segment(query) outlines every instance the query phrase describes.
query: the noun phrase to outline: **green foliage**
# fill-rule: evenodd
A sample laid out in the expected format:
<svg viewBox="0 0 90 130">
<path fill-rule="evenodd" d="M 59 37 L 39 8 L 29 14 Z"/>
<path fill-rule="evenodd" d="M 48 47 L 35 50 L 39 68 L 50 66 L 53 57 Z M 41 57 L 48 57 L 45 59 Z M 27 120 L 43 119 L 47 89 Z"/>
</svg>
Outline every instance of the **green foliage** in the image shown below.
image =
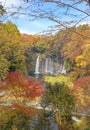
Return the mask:
<svg viewBox="0 0 90 130">
<path fill-rule="evenodd" d="M 55 77 L 51 76 L 45 76 L 44 78 L 45 82 L 49 83 L 53 85 L 56 83 L 60 84 L 64 83 L 66 85 L 71 88 L 73 85 L 73 84 L 68 76 L 60 75 Z"/>
<path fill-rule="evenodd" d="M 74 129 L 77 130 L 90 130 L 90 126 L 89 122 L 90 118 L 86 117 L 81 117 L 81 121 L 77 122 L 74 122 Z"/>
<path fill-rule="evenodd" d="M 74 98 L 72 94 L 71 93 L 71 89 L 72 83 L 68 80 L 71 80 L 67 77 L 63 76 L 59 76 L 57 77 L 45 78 L 47 79 L 45 81 L 49 82 L 49 83 L 46 88 L 46 97 L 48 98 L 49 102 L 53 104 L 54 109 L 56 109 L 59 111 L 60 117 L 59 116 L 59 121 L 57 120 L 58 124 L 58 126 L 59 124 L 62 129 L 63 130 L 65 130 L 66 124 L 67 126 L 67 130 L 72 130 L 70 129 L 74 130 L 72 128 L 72 121 L 71 116 L 72 118 L 72 113 L 71 113 L 74 107 Z"/>
<path fill-rule="evenodd" d="M 35 56 L 33 52 L 32 51 L 32 47 L 27 47 L 25 53 L 25 58 L 26 56 L 25 60 L 27 73 L 30 74 L 34 73 L 35 69 Z"/>
<path fill-rule="evenodd" d="M 34 64 L 34 60 L 37 54 L 38 53 L 43 54 L 41 58 L 50 56 L 52 57 L 56 57 L 56 56 L 64 59 L 65 69 L 66 67 L 67 72 L 71 73 L 70 76 L 60 75 L 56 76 L 56 77 L 52 76 L 52 77 L 48 76 L 44 77 L 44 81 L 49 85 L 46 88 L 46 95 L 47 99 L 44 98 L 42 102 L 43 102 L 43 107 L 46 107 L 48 103 L 52 103 L 54 107 L 54 109 L 58 109 L 60 115 L 61 121 L 61 129 L 64 130 L 66 129 L 65 127 L 67 124 L 68 130 L 74 130 L 74 128 L 71 128 L 71 122 L 72 124 L 71 115 L 72 117 L 71 111 L 73 110 L 74 104 L 75 103 L 71 92 L 73 84 L 71 81 L 71 78 L 73 82 L 77 80 L 78 82 L 78 78 L 85 77 L 89 75 L 90 75 L 90 26 L 88 25 L 81 25 L 78 27 L 73 27 L 62 30 L 58 32 L 55 37 L 46 37 L 42 38 L 38 36 L 24 36 L 21 40 L 21 36 L 15 24 L 14 24 L 9 21 L 5 24 L 4 25 L 1 21 L 0 24 L 0 78 L 4 78 L 8 71 L 19 71 L 25 74 L 27 70 L 29 74 L 34 71 L 35 66 Z M 83 89 L 83 85 L 79 84 L 79 88 L 77 92 L 75 93 L 77 85 L 75 86 L 74 93 L 76 97 L 80 98 L 80 100 L 78 100 L 78 104 L 80 104 L 80 101 L 87 100 L 83 103 L 86 105 L 87 101 L 89 102 L 88 92 L 89 92 L 86 87 L 87 82 L 86 80 L 85 85 Z M 9 124 L 16 125 L 14 124 L 13 123 L 13 116 L 12 118 L 14 112 L 11 112 L 11 116 L 6 113 L 4 111 L 5 119 L 4 117 L 5 122 L 3 122 L 7 124 L 6 126 L 2 127 L 3 129 L 1 130 L 11 129 L 11 125 L 8 125 Z M 82 128 L 82 123 L 77 123 L 75 124 L 75 130 L 81 130 L 83 129 L 88 130 L 87 126 Z M 22 126 L 23 120 L 23 115 L 22 118 L 21 123 L 19 120 L 19 116 L 14 119 L 16 123 L 19 122 L 20 126 Z M 1 5 L 0 6 L 0 15 L 2 15 L 5 11 Z M 48 122 L 42 117 L 41 120 L 44 120 L 40 123 L 43 129 L 44 122 Z M 24 127 L 19 127 L 17 124 L 16 126 L 19 130 L 24 129 Z M 88 124 L 84 120 L 83 124 L 84 123 Z M 26 46 L 25 43 L 30 44 Z M 88 90 L 89 88 L 89 83 L 88 85 Z M 85 97 L 83 96 L 84 94 L 85 92 Z M 5 120 L 6 117 L 7 120 Z M 60 124 L 60 119 L 59 122 Z M 27 129 L 26 127 L 25 130 Z"/>
<path fill-rule="evenodd" d="M 4 55 L 0 55 L 0 78 L 4 78 L 9 68 L 9 63 L 7 59 L 6 59 Z"/>
<path fill-rule="evenodd" d="M 18 130 L 22 130 L 20 129 L 25 130 L 29 128 L 30 121 L 30 117 L 28 116 L 16 109 L 11 109 L 9 110 L 4 110 L 0 111 L 0 121 L 1 127 L 0 125 L 0 130 L 11 130 L 13 128 L 17 128 Z"/>
<path fill-rule="evenodd" d="M 49 99 L 49 101 L 53 103 L 56 108 L 60 109 L 60 111 L 62 115 L 67 113 L 65 113 L 66 109 L 67 111 L 71 110 L 67 108 L 71 107 L 70 108 L 74 107 L 73 106 L 73 102 L 74 104 L 73 99 L 73 98 L 70 92 L 71 89 L 64 83 L 56 83 L 53 85 L 49 84 L 47 87 L 47 91 L 45 92 L 47 92 L 47 96 Z"/>
<path fill-rule="evenodd" d="M 38 53 L 44 53 L 46 48 L 46 45 L 43 43 L 37 43 L 35 47 L 34 46 L 34 51 Z"/>
<path fill-rule="evenodd" d="M 90 26 L 87 24 L 83 24 L 85 25 L 81 25 L 78 27 L 77 28 L 78 31 L 82 31 L 89 30 L 90 28 Z"/>
<path fill-rule="evenodd" d="M 10 67 L 9 70 L 12 71 L 14 70 L 11 68 L 15 68 L 15 70 L 17 70 L 21 72 L 25 73 L 25 68 L 26 70 L 25 65 L 25 61 L 24 50 L 22 46 L 17 44 L 13 44 L 15 45 L 11 46 L 11 50 L 8 54 L 7 58 L 10 63 Z"/>
<path fill-rule="evenodd" d="M 2 79 L 4 75 L 9 71 L 13 71 L 17 70 L 22 72 L 25 73 L 26 73 L 25 59 L 24 52 L 25 54 L 25 50 L 23 46 L 22 47 L 22 42 L 20 38 L 20 34 L 16 26 L 17 25 L 15 25 L 10 22 L 5 23 L 7 24 L 0 23 L 0 65 L 1 63 L 0 68 L 0 76 Z"/>
<path fill-rule="evenodd" d="M 17 29 L 16 25 L 9 21 L 4 25 L 6 25 L 6 29 L 9 35 L 12 39 L 14 39 L 19 36 L 20 36 L 19 30 Z"/>
<path fill-rule="evenodd" d="M 64 65 L 65 63 L 65 69 L 68 71 L 66 72 L 70 72 L 73 68 L 72 65 L 73 67 L 72 62 L 70 59 L 66 59 L 68 60 L 65 60 Z"/>
</svg>

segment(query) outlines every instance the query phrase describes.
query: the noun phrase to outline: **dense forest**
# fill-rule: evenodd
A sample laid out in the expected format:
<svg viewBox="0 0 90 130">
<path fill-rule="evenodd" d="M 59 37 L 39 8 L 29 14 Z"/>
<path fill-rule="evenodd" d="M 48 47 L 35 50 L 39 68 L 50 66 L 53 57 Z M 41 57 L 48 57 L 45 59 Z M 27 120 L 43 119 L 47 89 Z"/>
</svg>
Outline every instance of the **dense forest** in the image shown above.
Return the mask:
<svg viewBox="0 0 90 130">
<path fill-rule="evenodd" d="M 53 35 L 36 35 L 20 34 L 20 33 L 16 25 L 9 21 L 5 23 L 0 22 L 0 105 L 0 130 L 28 130 L 30 127 L 30 130 L 44 130 L 43 126 L 46 127 L 45 130 L 50 130 L 49 125 L 50 121 L 48 121 L 48 117 L 55 111 L 55 121 L 57 123 L 60 130 L 89 130 L 90 128 L 89 122 L 90 116 L 90 27 L 88 24 L 80 25 L 76 27 L 71 27 L 64 29 L 62 29 Z M 54 59 L 57 57 L 58 61 L 62 60 L 65 67 L 66 73 L 62 75 L 60 72 L 55 75 L 47 75 L 43 73 L 43 78 L 39 79 L 29 76 L 35 72 L 35 61 L 39 55 L 41 64 L 46 57 Z M 33 102 L 37 103 L 41 102 L 43 109 L 38 109 L 31 105 L 26 105 Z M 39 116 L 38 123 L 31 129 L 30 125 L 37 115 Z M 72 116 L 75 116 L 81 120 L 77 122 L 72 120 Z M 46 107 L 50 105 L 52 106 L 51 111 L 46 111 Z"/>
</svg>

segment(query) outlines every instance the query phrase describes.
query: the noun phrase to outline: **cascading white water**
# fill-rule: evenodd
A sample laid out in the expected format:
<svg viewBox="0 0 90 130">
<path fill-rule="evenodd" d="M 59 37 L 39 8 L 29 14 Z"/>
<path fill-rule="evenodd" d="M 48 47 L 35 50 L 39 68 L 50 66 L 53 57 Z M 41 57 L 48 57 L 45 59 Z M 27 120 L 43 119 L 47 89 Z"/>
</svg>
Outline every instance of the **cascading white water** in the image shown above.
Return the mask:
<svg viewBox="0 0 90 130">
<path fill-rule="evenodd" d="M 61 73 L 63 74 L 66 74 L 66 70 L 63 64 L 62 69 Z"/>
<path fill-rule="evenodd" d="M 55 73 L 57 74 L 61 73 L 62 74 L 66 74 L 66 70 L 64 64 L 62 62 L 59 66 L 59 68 L 57 72 Z"/>
<path fill-rule="evenodd" d="M 45 61 L 45 72 L 48 73 L 48 58 L 46 58 Z"/>
<path fill-rule="evenodd" d="M 45 72 L 47 73 L 51 73 L 52 75 L 53 71 L 53 62 L 51 58 L 46 58 L 45 63 Z"/>
<path fill-rule="evenodd" d="M 36 60 L 35 70 L 35 74 L 46 74 L 57 75 L 61 73 L 62 74 L 66 74 L 66 72 L 63 62 L 60 63 L 59 59 L 58 61 L 54 58 L 55 59 L 50 58 L 50 57 L 45 59 L 40 62 L 40 57 L 38 56 Z"/>
<path fill-rule="evenodd" d="M 36 60 L 35 70 L 35 74 L 39 74 L 40 73 L 39 70 L 39 55 Z"/>
<path fill-rule="evenodd" d="M 53 74 L 53 62 L 51 58 L 50 57 L 49 66 L 49 70 L 50 74 Z"/>
</svg>

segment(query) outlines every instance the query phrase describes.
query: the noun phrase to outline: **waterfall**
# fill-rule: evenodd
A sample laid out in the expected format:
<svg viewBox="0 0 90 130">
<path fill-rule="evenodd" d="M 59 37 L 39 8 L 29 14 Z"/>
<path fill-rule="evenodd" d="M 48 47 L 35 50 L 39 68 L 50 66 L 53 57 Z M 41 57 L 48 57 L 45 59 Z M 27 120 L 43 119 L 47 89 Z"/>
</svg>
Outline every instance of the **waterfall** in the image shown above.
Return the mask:
<svg viewBox="0 0 90 130">
<path fill-rule="evenodd" d="M 46 58 L 45 63 L 45 71 L 47 74 L 48 70 L 48 58 Z"/>
<path fill-rule="evenodd" d="M 38 56 L 36 60 L 35 70 L 35 74 L 46 74 L 57 75 L 61 73 L 62 74 L 66 74 L 66 72 L 65 67 L 63 62 L 61 61 L 59 61 L 63 59 L 59 59 L 58 62 L 56 58 L 53 58 L 49 57 L 42 60 L 41 61 L 40 63 L 40 57 Z"/>
<path fill-rule="evenodd" d="M 49 66 L 49 70 L 50 74 L 53 74 L 53 62 L 51 58 L 50 59 Z"/>
<path fill-rule="evenodd" d="M 57 74 L 61 73 L 62 74 L 66 74 L 66 70 L 64 65 L 65 64 L 61 63 L 57 72 Z"/>
<path fill-rule="evenodd" d="M 35 74 L 39 74 L 40 73 L 39 70 L 39 55 L 36 60 L 35 70 Z"/>
<path fill-rule="evenodd" d="M 45 63 L 45 72 L 48 73 L 52 74 L 53 72 L 53 62 L 51 58 L 46 58 Z"/>
<path fill-rule="evenodd" d="M 66 71 L 64 65 L 62 67 L 62 71 L 61 72 L 62 74 L 66 74 Z"/>
</svg>

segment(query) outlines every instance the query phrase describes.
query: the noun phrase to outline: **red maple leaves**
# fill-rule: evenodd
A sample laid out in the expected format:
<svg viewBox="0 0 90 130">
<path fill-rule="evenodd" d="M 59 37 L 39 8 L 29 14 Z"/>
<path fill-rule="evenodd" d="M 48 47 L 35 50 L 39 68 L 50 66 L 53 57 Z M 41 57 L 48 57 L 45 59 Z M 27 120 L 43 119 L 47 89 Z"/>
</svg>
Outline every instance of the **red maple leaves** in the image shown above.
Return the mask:
<svg viewBox="0 0 90 130">
<path fill-rule="evenodd" d="M 13 89 L 13 92 L 14 90 L 17 94 L 18 97 L 18 93 L 21 93 L 21 97 L 22 96 L 26 98 L 34 98 L 40 96 L 44 93 L 44 90 L 42 86 L 42 82 L 40 81 L 38 81 L 32 78 L 30 78 L 18 72 L 9 72 L 6 77 L 6 79 L 4 79 L 6 89 Z"/>
<path fill-rule="evenodd" d="M 86 76 L 88 77 L 79 78 L 74 84 L 73 91 L 72 91 L 75 96 L 76 101 L 78 106 L 80 106 L 81 108 L 81 106 L 85 107 L 89 107 L 90 105 L 90 76 Z"/>
<path fill-rule="evenodd" d="M 10 109 L 16 108 L 14 109 L 18 109 L 24 113 L 28 115 L 31 115 L 29 114 L 33 113 L 33 110 L 36 114 L 37 110 L 37 109 L 27 105 L 27 103 L 29 103 L 33 101 L 36 97 L 38 97 L 42 96 L 42 95 L 44 92 L 44 90 L 42 82 L 33 78 L 31 78 L 22 74 L 18 72 L 9 72 L 4 80 L 0 81 L 0 90 L 5 92 L 4 96 L 3 94 L 4 104 L 7 102 L 11 102 L 11 106 L 10 104 L 9 109 L 12 108 Z M 3 109 L 3 106 L 2 107 Z"/>
</svg>

